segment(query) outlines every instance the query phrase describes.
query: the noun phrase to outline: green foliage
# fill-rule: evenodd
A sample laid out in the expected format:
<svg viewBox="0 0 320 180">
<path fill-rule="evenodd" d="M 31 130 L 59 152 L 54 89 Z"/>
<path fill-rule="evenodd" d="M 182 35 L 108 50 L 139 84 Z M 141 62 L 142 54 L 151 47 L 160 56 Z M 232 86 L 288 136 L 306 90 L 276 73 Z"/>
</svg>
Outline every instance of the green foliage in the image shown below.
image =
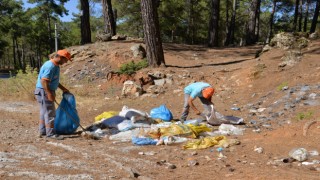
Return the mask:
<svg viewBox="0 0 320 180">
<path fill-rule="evenodd" d="M 286 86 L 288 86 L 288 82 L 282 82 L 278 87 L 277 85 L 277 90 L 280 91 Z"/>
<path fill-rule="evenodd" d="M 4 61 L 1 57 L 6 57 L 10 62 L 10 67 L 26 68 L 17 63 L 23 59 L 16 56 L 22 53 L 22 47 L 25 61 L 20 64 L 31 64 L 36 67 L 40 61 L 47 59 L 47 55 L 54 49 L 54 24 L 58 23 L 59 45 L 59 49 L 81 44 L 80 43 L 81 36 L 80 27 L 80 14 L 74 14 L 74 19 L 70 22 L 61 22 L 61 16 L 70 13 L 64 6 L 65 2 L 69 1 L 75 4 L 80 9 L 79 1 L 61 0 L 27 0 L 37 6 L 33 8 L 23 9 L 23 1 L 19 0 L 0 0 L 0 64 Z M 160 2 L 158 9 L 161 36 L 163 42 L 169 42 L 195 44 L 207 44 L 208 27 L 211 11 L 210 1 L 206 0 L 166 0 Z M 117 11 L 117 33 L 135 37 L 143 37 L 143 27 L 140 9 L 141 0 L 112 0 L 113 9 Z M 277 34 L 279 31 L 292 31 L 295 5 L 295 1 L 289 0 L 277 1 L 273 27 L 273 34 Z M 238 1 L 236 5 L 236 16 L 234 36 L 236 45 L 245 39 L 248 22 L 250 5 L 252 1 Z M 269 30 L 269 23 L 274 1 L 272 0 L 261 1 L 259 29 L 259 41 L 265 41 Z M 232 13 L 232 4 L 233 0 L 220 1 L 220 4 L 219 43 L 222 45 L 226 37 L 227 31 L 227 27 L 230 22 Z M 99 29 L 103 29 L 104 25 L 103 18 L 96 15 L 102 15 L 101 9 L 94 9 L 94 3 L 101 3 L 101 0 L 92 0 L 90 4 L 91 15 L 90 22 L 93 43 L 95 40 L 95 34 Z M 311 1 L 309 12 L 309 21 L 306 26 L 310 28 L 310 21 L 313 15 L 316 1 Z M 15 62 L 13 59 L 13 47 L 16 47 L 16 55 Z M 306 1 L 302 2 L 304 7 Z M 34 61 L 33 63 L 27 61 Z"/>
<path fill-rule="evenodd" d="M 133 61 L 130 62 L 125 64 L 122 64 L 119 70 L 119 73 L 122 74 L 130 74 L 128 75 L 132 74 L 141 69 L 148 67 L 148 63 L 146 59 L 144 59 L 142 60 L 137 63 L 136 63 Z"/>
<path fill-rule="evenodd" d="M 298 120 L 310 119 L 312 117 L 313 113 L 312 111 L 309 111 L 304 113 L 302 112 L 298 113 L 296 117 L 297 121 Z"/>
<path fill-rule="evenodd" d="M 140 11 L 140 0 L 116 0 L 112 1 L 112 5 L 114 9 L 117 9 L 117 33 L 120 34 L 125 34 L 129 36 L 139 37 L 143 37 L 143 30 L 142 19 Z"/>
</svg>

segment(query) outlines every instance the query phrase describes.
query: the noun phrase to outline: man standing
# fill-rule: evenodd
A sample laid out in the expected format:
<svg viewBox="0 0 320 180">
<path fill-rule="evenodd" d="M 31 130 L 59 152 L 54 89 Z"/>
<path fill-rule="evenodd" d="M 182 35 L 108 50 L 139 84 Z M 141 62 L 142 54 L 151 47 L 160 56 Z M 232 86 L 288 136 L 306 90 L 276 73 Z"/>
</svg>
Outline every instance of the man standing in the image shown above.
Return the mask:
<svg viewBox="0 0 320 180">
<path fill-rule="evenodd" d="M 179 121 L 183 122 L 185 121 L 189 113 L 189 109 L 190 107 L 195 111 L 198 116 L 202 113 L 194 106 L 193 101 L 198 97 L 209 114 L 202 114 L 202 116 L 205 116 L 210 117 L 210 114 L 212 110 L 213 112 L 212 116 L 216 116 L 215 115 L 214 109 L 211 109 L 210 105 L 213 105 L 212 101 L 211 103 L 211 98 L 214 93 L 214 88 L 211 87 L 210 84 L 203 82 L 196 82 L 189 85 L 184 88 L 184 102 L 183 111 Z"/>
<path fill-rule="evenodd" d="M 63 138 L 55 133 L 54 126 L 54 122 L 56 111 L 54 103 L 55 99 L 55 92 L 58 87 L 64 92 L 68 92 L 70 91 L 59 83 L 60 77 L 60 65 L 64 65 L 67 61 L 71 61 L 71 56 L 68 51 L 64 49 L 65 50 L 59 50 L 53 57 L 53 58 L 44 63 L 39 72 L 35 92 L 35 96 L 40 106 L 39 136 L 41 137 L 44 136 L 55 139 L 62 140 Z"/>
</svg>

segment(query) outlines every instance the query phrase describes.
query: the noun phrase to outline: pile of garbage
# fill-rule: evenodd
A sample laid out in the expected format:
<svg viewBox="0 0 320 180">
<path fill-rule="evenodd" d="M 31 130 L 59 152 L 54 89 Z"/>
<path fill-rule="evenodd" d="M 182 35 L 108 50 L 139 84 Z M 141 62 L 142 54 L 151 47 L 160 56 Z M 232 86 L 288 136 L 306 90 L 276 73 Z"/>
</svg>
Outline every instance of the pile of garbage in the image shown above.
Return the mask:
<svg viewBox="0 0 320 180">
<path fill-rule="evenodd" d="M 150 114 L 149 113 L 134 109 L 124 106 L 120 112 L 111 111 L 105 112 L 95 117 L 95 122 L 89 126 L 87 126 L 82 134 L 84 136 L 88 136 L 95 137 L 95 139 L 108 138 L 116 143 L 119 142 L 131 142 L 136 145 L 167 145 L 183 143 L 183 149 L 204 149 L 212 146 L 225 148 L 241 143 L 236 139 L 230 139 L 225 136 L 228 135 L 242 135 L 245 129 L 237 127 L 231 124 L 238 124 L 243 122 L 243 119 L 234 117 L 229 121 L 227 116 L 223 116 L 219 114 L 220 121 L 215 121 L 221 124 L 218 129 L 208 123 L 213 118 L 209 117 L 205 119 L 195 119 L 187 120 L 183 122 L 174 120 L 171 111 L 164 105 L 151 109 Z M 227 124 L 221 123 L 223 122 L 230 122 Z"/>
</svg>

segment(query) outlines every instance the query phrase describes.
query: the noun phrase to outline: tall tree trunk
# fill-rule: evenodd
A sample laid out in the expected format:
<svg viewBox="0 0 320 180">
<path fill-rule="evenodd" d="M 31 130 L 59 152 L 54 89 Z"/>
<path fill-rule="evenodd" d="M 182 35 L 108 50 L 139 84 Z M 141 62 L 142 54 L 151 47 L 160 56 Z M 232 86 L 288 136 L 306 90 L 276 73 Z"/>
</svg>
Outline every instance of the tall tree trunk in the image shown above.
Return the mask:
<svg viewBox="0 0 320 180">
<path fill-rule="evenodd" d="M 220 15 L 219 17 L 220 9 L 220 0 L 211 0 L 211 14 L 209 26 L 208 41 L 208 46 L 211 47 L 217 47 L 219 44 L 218 38 L 219 26 L 219 21 Z"/>
<path fill-rule="evenodd" d="M 47 20 L 48 26 L 47 24 L 48 28 L 47 26 L 48 29 L 49 41 L 49 48 L 50 54 L 54 52 L 53 47 L 53 41 L 51 29 L 50 15 L 48 12 L 47 16 Z"/>
<path fill-rule="evenodd" d="M 249 14 L 248 29 L 246 33 L 246 45 L 251 45 L 255 43 L 256 37 L 256 21 L 257 17 L 258 7 L 259 0 L 252 0 L 251 2 Z"/>
<path fill-rule="evenodd" d="M 261 9 L 260 11 L 261 4 L 261 0 L 258 0 L 257 9 L 256 23 L 255 34 L 255 42 L 259 41 L 260 29 L 260 15 Z"/>
<path fill-rule="evenodd" d="M 277 0 L 273 0 L 273 6 L 269 21 L 269 27 L 267 36 L 266 43 L 269 44 L 273 33 L 273 27 L 274 15 L 276 10 L 276 6 Z"/>
<path fill-rule="evenodd" d="M 237 0 L 233 0 L 232 11 L 231 21 L 230 21 L 227 33 L 226 41 L 225 42 L 225 46 L 229 46 L 227 45 L 232 44 L 234 43 L 234 36 L 235 24 L 236 10 Z"/>
<path fill-rule="evenodd" d="M 15 37 L 13 34 L 12 39 L 12 41 L 13 45 L 12 43 L 13 51 L 13 60 L 14 64 L 12 65 L 14 65 L 14 69 L 18 68 L 17 67 L 16 53 L 15 44 Z"/>
<path fill-rule="evenodd" d="M 37 57 L 38 71 L 39 71 L 42 65 L 42 61 L 41 50 L 41 43 L 40 39 L 36 40 L 38 41 L 37 46 L 37 51 L 36 52 L 37 56 L 35 57 Z"/>
<path fill-rule="evenodd" d="M 306 3 L 306 11 L 305 15 L 304 22 L 303 32 L 307 32 L 307 26 L 309 13 L 309 9 L 310 1 L 312 0 L 307 0 Z"/>
<path fill-rule="evenodd" d="M 317 0 L 316 7 L 314 12 L 314 16 L 313 17 L 311 26 L 310 31 L 310 33 L 314 33 L 315 32 L 318 19 L 320 6 L 320 0 Z"/>
<path fill-rule="evenodd" d="M 88 0 L 80 0 L 81 4 L 81 12 L 82 10 L 81 17 L 81 44 L 84 44 L 91 43 L 91 38 L 90 21 L 90 17 L 89 4 Z"/>
<path fill-rule="evenodd" d="M 144 39 L 146 46 L 147 58 L 149 66 L 156 67 L 160 66 L 161 64 L 165 65 L 165 63 L 163 51 L 161 38 L 160 34 L 159 23 L 157 8 L 159 4 L 159 0 L 141 0 L 141 11 L 143 23 L 144 35 Z"/>
<path fill-rule="evenodd" d="M 303 7 L 302 8 L 303 4 L 302 0 L 300 0 L 299 3 L 299 32 L 303 31 L 302 30 L 302 19 L 303 19 L 302 15 Z"/>
<path fill-rule="evenodd" d="M 104 32 L 113 35 L 111 36 L 116 35 L 116 25 L 114 15 L 112 8 L 112 5 L 111 0 L 102 0 L 103 14 L 105 26 Z"/>
<path fill-rule="evenodd" d="M 18 68 L 23 70 L 23 65 L 21 59 L 21 54 L 19 49 L 19 45 L 16 37 L 15 40 L 15 46 L 14 44 L 16 53 L 19 66 L 20 67 Z"/>
<path fill-rule="evenodd" d="M 25 70 L 26 69 L 26 65 L 25 50 L 25 45 L 22 41 L 21 50 L 21 55 L 22 69 Z"/>
<path fill-rule="evenodd" d="M 48 49 L 50 54 L 53 53 L 54 49 L 53 51 L 53 41 L 51 29 L 51 21 L 50 14 L 49 1 L 51 0 L 46 0 L 45 4 L 45 8 L 44 10 L 46 14 L 45 13 L 47 20 L 47 25 L 48 33 L 49 41 L 48 46 L 49 44 L 49 49 Z"/>
<path fill-rule="evenodd" d="M 116 35 L 116 33 L 117 25 L 116 25 L 118 14 L 117 13 L 117 9 L 113 9 L 114 25 L 114 30 Z"/>
<path fill-rule="evenodd" d="M 294 19 L 293 26 L 293 31 L 295 32 L 297 27 L 297 23 L 299 10 L 299 0 L 296 0 L 295 3 Z"/>
<path fill-rule="evenodd" d="M 224 45 L 226 45 L 227 37 L 230 24 L 229 18 L 230 4 L 229 0 L 226 0 L 226 26 L 224 27 L 226 27 L 225 31 L 226 35 L 224 42 Z"/>
<path fill-rule="evenodd" d="M 187 35 L 187 39 L 188 37 L 187 42 L 190 44 L 194 44 L 194 27 L 195 29 L 194 24 L 194 1 L 192 0 L 187 0 L 188 14 L 188 18 Z"/>
</svg>

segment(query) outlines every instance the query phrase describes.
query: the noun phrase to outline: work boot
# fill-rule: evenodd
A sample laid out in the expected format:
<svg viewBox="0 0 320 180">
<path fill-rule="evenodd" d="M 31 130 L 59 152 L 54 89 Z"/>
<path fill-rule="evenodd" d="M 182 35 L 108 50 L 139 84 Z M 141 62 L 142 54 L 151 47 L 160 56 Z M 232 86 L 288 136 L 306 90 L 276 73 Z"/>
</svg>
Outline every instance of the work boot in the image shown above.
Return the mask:
<svg viewBox="0 0 320 180">
<path fill-rule="evenodd" d="M 59 134 L 53 134 L 55 135 L 47 136 L 46 138 L 58 140 L 64 140 L 64 137 L 57 135 Z"/>
<path fill-rule="evenodd" d="M 46 134 L 40 133 L 39 133 L 37 137 L 40 138 L 42 138 L 46 136 Z"/>
</svg>

